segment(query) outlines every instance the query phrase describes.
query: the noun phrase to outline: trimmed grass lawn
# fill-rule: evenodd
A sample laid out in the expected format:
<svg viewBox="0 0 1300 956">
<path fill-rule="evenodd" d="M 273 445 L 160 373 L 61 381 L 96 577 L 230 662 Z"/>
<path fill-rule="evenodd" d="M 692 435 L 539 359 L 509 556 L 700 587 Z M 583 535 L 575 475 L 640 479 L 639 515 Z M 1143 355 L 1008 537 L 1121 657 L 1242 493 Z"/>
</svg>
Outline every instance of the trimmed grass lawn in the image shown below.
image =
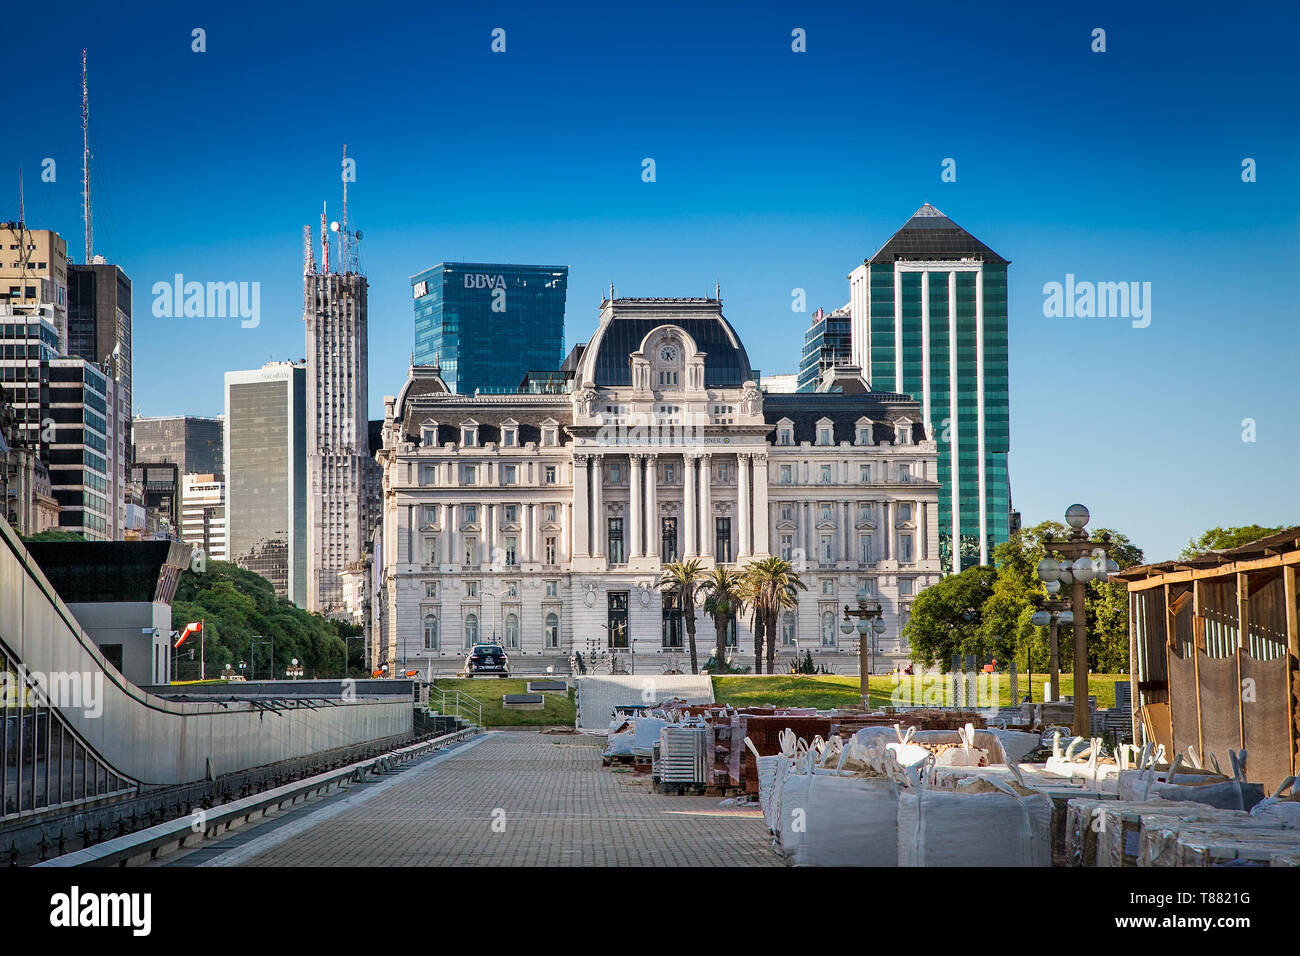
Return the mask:
<svg viewBox="0 0 1300 956">
<path fill-rule="evenodd" d="M 860 699 L 859 680 L 856 676 L 829 675 L 725 675 L 712 677 L 716 701 L 739 706 L 769 705 L 826 708 L 859 704 Z M 1099 707 L 1114 707 L 1116 681 L 1128 681 L 1128 674 L 1094 674 L 1089 676 L 1089 693 L 1097 697 Z M 898 704 L 912 706 L 914 691 L 937 700 L 940 676 L 905 677 L 899 688 L 902 692 Z M 896 679 L 889 675 L 875 675 L 870 678 L 870 702 L 873 708 L 893 704 Z M 1005 706 L 1011 704 L 1008 674 L 992 675 L 998 682 L 999 704 Z M 1046 675 L 1034 673 L 1032 695 L 1034 701 L 1042 701 Z M 1073 694 L 1073 678 L 1062 675 L 1060 683 L 1062 696 Z M 1021 699 L 1031 690 L 1024 674 L 1018 676 L 1018 688 Z M 952 704 L 950 677 L 945 690 L 944 703 Z M 924 698 L 915 704 L 928 703 Z"/>
<path fill-rule="evenodd" d="M 502 695 L 527 693 L 528 679 L 496 678 L 468 679 L 439 679 L 435 682 L 437 687 L 444 690 L 457 690 L 481 702 L 483 706 L 482 714 L 484 727 L 539 726 L 574 726 L 576 719 L 576 707 L 572 692 L 544 692 L 545 710 L 506 710 L 502 704 Z"/>
</svg>

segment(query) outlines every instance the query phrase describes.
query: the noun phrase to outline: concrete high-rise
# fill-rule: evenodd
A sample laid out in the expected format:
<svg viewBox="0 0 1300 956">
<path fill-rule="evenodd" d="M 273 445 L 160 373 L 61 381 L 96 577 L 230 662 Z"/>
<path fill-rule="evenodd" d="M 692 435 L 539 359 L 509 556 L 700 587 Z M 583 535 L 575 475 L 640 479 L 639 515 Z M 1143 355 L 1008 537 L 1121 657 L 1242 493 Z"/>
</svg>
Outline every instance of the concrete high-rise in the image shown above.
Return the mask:
<svg viewBox="0 0 1300 956">
<path fill-rule="evenodd" d="M 68 267 L 66 242 L 56 231 L 27 229 L 24 222 L 2 222 L 0 226 L 0 300 L 14 304 L 50 306 L 52 320 L 59 338 L 57 348 L 60 353 L 67 352 L 67 325 Z"/>
<path fill-rule="evenodd" d="M 363 556 L 378 507 L 366 492 L 378 467 L 370 453 L 368 417 L 367 278 L 358 271 L 353 244 L 358 238 L 350 231 L 345 217 L 335 232 L 339 233 L 337 270 L 330 270 L 328 232 L 321 230 L 322 267 L 318 271 L 308 245 L 304 257 L 304 318 L 306 339 L 307 554 L 306 609 L 331 616 L 345 613 L 342 572 Z"/>
<path fill-rule="evenodd" d="M 568 266 L 520 265 L 446 262 L 411 277 L 415 314 L 415 365 L 437 365 L 445 383 L 457 394 L 514 392 L 529 372 L 558 369 L 563 358 L 564 325 Z"/>
<path fill-rule="evenodd" d="M 187 474 L 182 477 L 182 504 L 181 539 L 199 549 L 211 560 L 227 561 L 225 502 L 225 485 L 216 474 Z"/>
<path fill-rule="evenodd" d="M 921 402 L 924 421 L 938 444 L 940 546 L 944 569 L 953 571 L 991 562 L 994 546 L 1009 539 L 1011 512 L 1007 461 L 1009 445 L 1007 261 L 931 205 L 926 204 L 872 256 L 850 274 L 850 308 L 852 319 L 852 364 L 860 367 L 874 389 L 908 394 Z"/>
<path fill-rule="evenodd" d="M 307 508 L 306 365 L 281 361 L 255 370 L 225 372 L 225 417 L 226 435 L 223 471 L 226 477 L 227 523 L 227 548 L 230 560 L 265 577 L 280 595 L 305 608 L 307 601 Z"/>
</svg>

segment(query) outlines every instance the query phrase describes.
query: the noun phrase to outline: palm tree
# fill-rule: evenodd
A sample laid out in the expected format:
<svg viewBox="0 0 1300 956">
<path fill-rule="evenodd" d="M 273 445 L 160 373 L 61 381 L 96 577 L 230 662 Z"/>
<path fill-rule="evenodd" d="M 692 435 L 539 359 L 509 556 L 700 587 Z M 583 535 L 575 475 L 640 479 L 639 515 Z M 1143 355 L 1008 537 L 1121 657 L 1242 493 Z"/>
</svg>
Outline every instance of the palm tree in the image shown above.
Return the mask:
<svg viewBox="0 0 1300 956">
<path fill-rule="evenodd" d="M 699 558 L 693 558 L 683 561 L 676 561 L 662 567 L 662 576 L 657 585 L 659 589 L 676 595 L 682 612 L 689 641 L 691 668 L 692 674 L 699 673 L 696 640 L 695 613 L 696 592 L 705 576 L 704 564 Z"/>
<path fill-rule="evenodd" d="M 703 609 L 713 618 L 716 634 L 715 665 L 720 672 L 726 662 L 725 637 L 728 624 L 741 606 L 740 592 L 742 581 L 739 573 L 723 565 L 713 565 L 698 588 L 706 595 Z"/>
<path fill-rule="evenodd" d="M 780 617 L 783 611 L 797 607 L 798 601 L 797 590 L 808 590 L 791 563 L 778 557 L 769 557 L 749 562 L 742 573 L 744 580 L 742 591 L 746 601 L 753 609 L 755 625 L 756 672 L 762 673 L 761 660 L 764 637 L 766 641 L 768 673 L 772 673 L 775 667 L 776 637 Z"/>
</svg>

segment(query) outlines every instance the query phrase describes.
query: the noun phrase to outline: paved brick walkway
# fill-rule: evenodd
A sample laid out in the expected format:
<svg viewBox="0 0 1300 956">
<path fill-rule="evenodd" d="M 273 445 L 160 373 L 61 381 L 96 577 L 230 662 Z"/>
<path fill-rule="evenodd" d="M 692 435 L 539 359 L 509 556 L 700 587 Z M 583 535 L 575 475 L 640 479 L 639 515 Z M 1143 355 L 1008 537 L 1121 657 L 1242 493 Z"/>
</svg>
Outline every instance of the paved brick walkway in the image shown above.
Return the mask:
<svg viewBox="0 0 1300 956">
<path fill-rule="evenodd" d="M 271 866 L 324 865 L 433 866 L 446 865 L 779 866 L 785 863 L 770 850 L 770 839 L 759 811 L 720 807 L 718 798 L 654 794 L 648 777 L 613 772 L 599 763 L 603 739 L 498 731 L 430 766 L 414 766 L 394 778 L 393 784 L 354 804 L 330 811 L 330 805 L 300 818 L 288 834 L 258 836 L 235 852 L 214 856 L 207 865 L 229 864 Z"/>
</svg>

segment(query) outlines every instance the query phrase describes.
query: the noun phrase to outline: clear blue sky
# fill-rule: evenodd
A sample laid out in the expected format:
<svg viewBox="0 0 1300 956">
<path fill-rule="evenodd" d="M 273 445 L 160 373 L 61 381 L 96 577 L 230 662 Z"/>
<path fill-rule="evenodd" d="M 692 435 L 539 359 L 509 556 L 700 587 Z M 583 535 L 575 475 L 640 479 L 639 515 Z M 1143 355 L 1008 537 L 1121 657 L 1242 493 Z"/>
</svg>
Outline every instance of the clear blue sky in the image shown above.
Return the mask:
<svg viewBox="0 0 1300 956">
<path fill-rule="evenodd" d="M 175 4 L 6 9 L 6 33 L 23 38 L 23 64 L 7 83 L 12 121 L 0 142 L 1 218 L 16 218 L 16 171 L 25 166 L 27 223 L 60 231 L 80 260 L 80 48 L 89 47 L 96 248 L 135 280 L 135 401 L 144 415 L 221 412 L 223 371 L 301 356 L 301 225 L 317 222 L 323 198 L 337 211 L 341 143 L 359 163 L 350 216 L 366 234 L 361 261 L 370 278 L 370 414 L 402 385 L 414 334 L 408 275 L 446 259 L 570 264 L 566 344 L 587 339 L 611 274 L 621 295 L 705 295 L 720 280 L 726 310 L 763 372 L 794 371 L 808 315 L 790 312 L 791 289 L 806 288 L 810 310 L 847 302 L 847 275 L 927 199 L 1010 260 L 1012 492 L 1027 524 L 1056 517 L 1075 499 L 1090 505 L 1096 522 L 1124 530 L 1154 559 L 1171 557 L 1189 537 L 1212 525 L 1300 522 L 1300 416 L 1297 411 L 1300 160 L 1295 5 L 1257 4 L 1237 15 L 1180 4 L 1135 11 L 1126 4 L 925 5 L 653 4 L 618 10 L 607 4 L 394 5 L 317 2 L 312 8 L 235 2 L 192 13 Z M 243 330 L 235 319 L 154 319 L 150 286 L 179 272 L 191 280 L 261 282 L 262 325 Z M 1124 319 L 1044 319 L 1042 284 L 1065 278 L 1152 283 L 1152 325 L 1136 330 Z M 207 53 L 191 53 L 191 28 L 207 29 Z M 58 160 L 56 183 L 38 181 L 45 156 Z M 507 30 L 507 53 L 489 51 L 493 27 Z M 1107 30 L 1107 53 L 1090 52 L 1092 28 Z M 957 159 L 957 183 L 940 182 L 943 158 Z M 1242 158 L 1258 161 L 1258 182 L 1241 182 Z M 657 183 L 641 182 L 642 158 L 656 159 Z M 793 28 L 807 30 L 807 53 L 790 51 Z M 1257 441 L 1241 441 L 1241 419 L 1256 420 Z"/>
</svg>

